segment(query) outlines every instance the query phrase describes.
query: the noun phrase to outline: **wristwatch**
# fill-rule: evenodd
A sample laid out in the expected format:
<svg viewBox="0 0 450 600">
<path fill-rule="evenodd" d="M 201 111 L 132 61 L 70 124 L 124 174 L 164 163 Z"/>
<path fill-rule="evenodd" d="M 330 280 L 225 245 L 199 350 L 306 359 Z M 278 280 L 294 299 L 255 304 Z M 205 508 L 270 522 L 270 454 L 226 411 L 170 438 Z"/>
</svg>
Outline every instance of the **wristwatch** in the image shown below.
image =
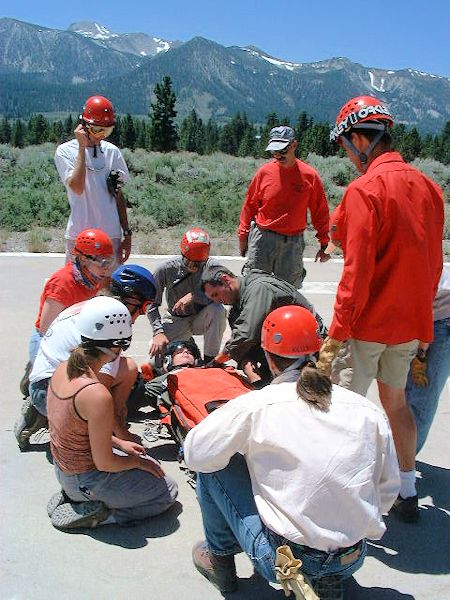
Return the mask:
<svg viewBox="0 0 450 600">
<path fill-rule="evenodd" d="M 126 236 L 132 236 L 132 230 L 129 228 L 123 230 L 123 235 Z"/>
</svg>

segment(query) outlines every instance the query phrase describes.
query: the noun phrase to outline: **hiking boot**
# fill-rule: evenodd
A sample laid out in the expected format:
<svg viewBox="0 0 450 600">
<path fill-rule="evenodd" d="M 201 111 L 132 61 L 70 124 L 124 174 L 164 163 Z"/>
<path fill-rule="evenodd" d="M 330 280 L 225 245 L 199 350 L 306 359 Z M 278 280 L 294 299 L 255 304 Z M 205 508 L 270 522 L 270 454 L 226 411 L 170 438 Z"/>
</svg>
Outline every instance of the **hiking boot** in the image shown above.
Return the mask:
<svg viewBox="0 0 450 600">
<path fill-rule="evenodd" d="M 58 506 L 59 506 L 65 503 L 70 503 L 71 500 L 62 489 L 54 494 L 49 501 L 47 505 L 47 513 L 50 518 L 54 511 Z"/>
<path fill-rule="evenodd" d="M 404 499 L 399 495 L 395 501 L 393 506 L 391 512 L 395 515 L 402 521 L 406 523 L 414 523 L 418 521 L 420 516 L 418 504 L 418 495 L 416 494 L 415 496 Z"/>
<path fill-rule="evenodd" d="M 94 528 L 106 520 L 111 511 L 101 502 L 97 501 L 87 501 L 85 502 L 66 502 L 56 507 L 51 514 L 51 522 L 54 527 L 58 529 Z"/>
<path fill-rule="evenodd" d="M 41 429 L 48 426 L 47 418 L 37 411 L 37 410 L 33 405 L 29 396 L 24 401 L 21 411 L 21 415 L 14 425 L 14 433 L 20 449 L 22 451 L 26 449 L 29 445 L 29 441 L 32 435 Z"/>
<path fill-rule="evenodd" d="M 220 592 L 225 593 L 234 592 L 237 588 L 237 579 L 234 555 L 229 555 L 225 556 L 213 554 L 209 549 L 206 541 L 199 541 L 193 546 L 192 553 L 193 562 L 197 570 L 217 588 Z"/>
<path fill-rule="evenodd" d="M 320 600 L 343 600 L 344 597 L 343 592 L 343 580 L 338 576 L 330 576 L 326 577 L 323 577 L 319 579 L 314 587 L 315 593 L 319 596 Z"/>
<path fill-rule="evenodd" d="M 19 385 L 20 390 L 24 398 L 28 397 L 29 391 L 29 376 L 31 372 L 33 366 L 31 362 L 27 362 L 24 374 L 21 379 Z"/>
</svg>

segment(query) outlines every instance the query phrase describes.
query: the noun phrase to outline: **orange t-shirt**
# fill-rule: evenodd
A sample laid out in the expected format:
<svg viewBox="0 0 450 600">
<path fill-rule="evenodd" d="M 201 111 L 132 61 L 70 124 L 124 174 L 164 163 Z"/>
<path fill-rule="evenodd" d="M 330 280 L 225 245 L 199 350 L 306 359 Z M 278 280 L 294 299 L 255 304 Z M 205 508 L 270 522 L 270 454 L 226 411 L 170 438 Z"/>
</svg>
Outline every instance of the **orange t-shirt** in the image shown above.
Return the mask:
<svg viewBox="0 0 450 600">
<path fill-rule="evenodd" d="M 76 303 L 88 300 L 96 295 L 99 289 L 99 286 L 88 287 L 81 281 L 76 280 L 74 276 L 72 263 L 68 263 L 64 267 L 52 274 L 52 275 L 45 284 L 43 291 L 40 298 L 40 305 L 38 315 L 35 324 L 36 329 L 40 329 L 40 321 L 43 307 L 46 300 L 50 298 L 64 305 L 64 309 Z"/>
</svg>

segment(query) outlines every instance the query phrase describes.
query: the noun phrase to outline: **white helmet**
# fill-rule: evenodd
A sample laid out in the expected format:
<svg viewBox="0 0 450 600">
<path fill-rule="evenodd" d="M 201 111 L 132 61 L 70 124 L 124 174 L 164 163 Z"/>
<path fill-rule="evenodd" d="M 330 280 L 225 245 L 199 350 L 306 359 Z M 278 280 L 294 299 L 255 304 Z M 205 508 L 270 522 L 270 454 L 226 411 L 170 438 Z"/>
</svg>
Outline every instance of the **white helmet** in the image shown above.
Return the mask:
<svg viewBox="0 0 450 600">
<path fill-rule="evenodd" d="M 131 316 L 129 310 L 123 303 L 116 299 L 109 297 L 99 296 L 91 299 L 85 303 L 80 312 L 77 321 L 77 326 L 80 333 L 83 347 L 97 347 L 104 348 L 119 347 L 123 349 L 128 348 L 131 342 L 132 331 L 131 326 Z"/>
</svg>

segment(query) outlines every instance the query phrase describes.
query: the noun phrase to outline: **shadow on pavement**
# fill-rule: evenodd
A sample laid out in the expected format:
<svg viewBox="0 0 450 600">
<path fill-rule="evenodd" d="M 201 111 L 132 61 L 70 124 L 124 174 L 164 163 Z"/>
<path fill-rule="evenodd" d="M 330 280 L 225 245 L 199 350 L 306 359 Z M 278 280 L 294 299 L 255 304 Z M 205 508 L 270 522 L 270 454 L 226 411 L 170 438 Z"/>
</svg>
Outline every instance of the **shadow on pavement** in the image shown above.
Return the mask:
<svg viewBox="0 0 450 600">
<path fill-rule="evenodd" d="M 389 588 L 385 588 L 373 587 L 369 588 L 360 586 L 354 578 L 350 578 L 345 585 L 345 600 L 414 600 L 414 597 L 409 594 L 404 594 L 396 590 Z"/>
<path fill-rule="evenodd" d="M 65 535 L 87 535 L 100 542 L 111 545 L 120 546 L 124 548 L 133 549 L 141 548 L 146 546 L 148 538 L 152 538 L 165 537 L 175 532 L 181 526 L 178 517 L 183 511 L 181 503 L 177 501 L 171 508 L 161 515 L 147 519 L 133 526 L 104 525 L 92 530 L 86 529 L 75 530 L 64 532 Z"/>
<path fill-rule="evenodd" d="M 256 598 L 259 600 L 280 600 L 285 597 L 283 590 L 271 587 L 262 577 L 257 574 L 253 574 L 250 578 L 239 578 L 239 586 L 237 591 L 224 596 L 226 600 L 247 600 L 250 598 Z M 381 588 L 377 587 L 369 588 L 360 586 L 353 577 L 345 582 L 345 600 L 414 600 L 414 597 L 408 594 L 404 594 L 396 590 L 389 588 Z"/>
<path fill-rule="evenodd" d="M 418 480 L 418 487 L 419 497 L 431 496 L 434 506 L 425 503 L 421 505 L 419 522 L 415 524 L 402 523 L 393 516 L 386 517 L 387 530 L 381 541 L 368 544 L 368 555 L 372 556 L 394 569 L 410 573 L 439 574 L 446 574 L 450 573 L 450 518 L 448 513 L 450 497 L 450 483 L 449 470 L 419 462 L 416 467 L 422 473 L 422 478 Z"/>
</svg>

